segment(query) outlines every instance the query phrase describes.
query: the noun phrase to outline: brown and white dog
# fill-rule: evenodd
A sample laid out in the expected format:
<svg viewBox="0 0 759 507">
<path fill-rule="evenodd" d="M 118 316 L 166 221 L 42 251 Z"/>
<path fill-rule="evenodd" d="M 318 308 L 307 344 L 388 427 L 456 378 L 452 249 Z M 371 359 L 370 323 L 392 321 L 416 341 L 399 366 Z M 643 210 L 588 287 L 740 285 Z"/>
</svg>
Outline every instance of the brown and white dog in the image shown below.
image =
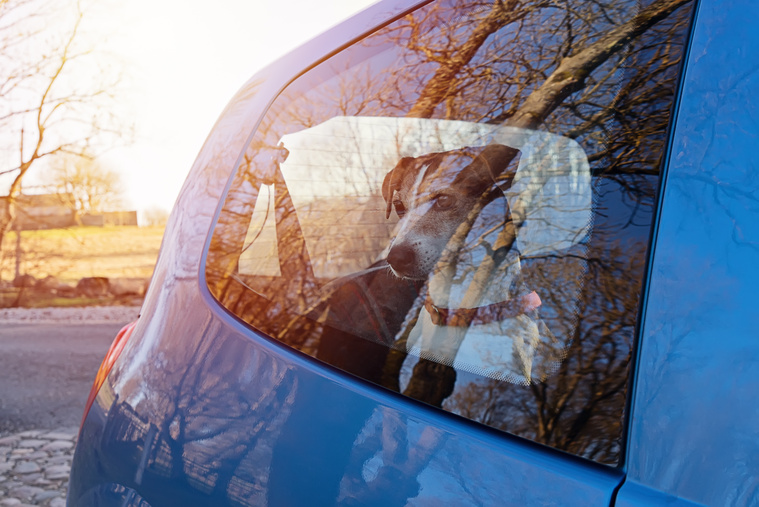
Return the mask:
<svg viewBox="0 0 759 507">
<path fill-rule="evenodd" d="M 529 384 L 536 378 L 542 378 L 556 361 L 552 357 L 533 365 L 541 343 L 552 343 L 556 340 L 536 312 L 542 303 L 537 293 L 525 286 L 521 275 L 520 255 L 513 242 L 516 233 L 507 202 L 501 188 L 510 186 L 516 172 L 518 150 L 503 145 L 494 144 L 481 148 L 467 148 L 401 159 L 384 179 L 382 190 L 388 218 L 394 207 L 400 218 L 399 227 L 388 253 L 387 261 L 396 277 L 429 281 L 419 318 L 410 320 L 406 343 L 407 352 L 445 364 L 456 365 L 467 370 L 516 383 Z M 468 254 L 458 257 L 452 278 L 434 270 L 451 239 L 461 224 L 470 221 L 477 240 L 467 245 Z M 474 301 L 467 299 L 472 287 L 480 283 L 473 274 L 486 255 L 496 260 L 494 270 Z M 506 241 L 498 252 L 496 236 L 511 227 L 512 242 Z M 479 212 L 476 218 L 470 215 L 476 206 Z"/>
<path fill-rule="evenodd" d="M 518 154 L 518 150 L 500 144 L 493 144 L 480 148 L 467 147 L 444 152 L 432 153 L 413 158 L 404 156 L 386 176 L 382 186 L 382 194 L 387 204 L 386 213 L 388 219 L 394 207 L 400 219 L 400 227 L 388 253 L 387 261 L 396 276 L 411 279 L 425 279 L 437 263 L 447 243 L 477 203 L 488 191 L 497 190 L 496 183 L 510 185 L 516 171 L 506 171 Z"/>
</svg>

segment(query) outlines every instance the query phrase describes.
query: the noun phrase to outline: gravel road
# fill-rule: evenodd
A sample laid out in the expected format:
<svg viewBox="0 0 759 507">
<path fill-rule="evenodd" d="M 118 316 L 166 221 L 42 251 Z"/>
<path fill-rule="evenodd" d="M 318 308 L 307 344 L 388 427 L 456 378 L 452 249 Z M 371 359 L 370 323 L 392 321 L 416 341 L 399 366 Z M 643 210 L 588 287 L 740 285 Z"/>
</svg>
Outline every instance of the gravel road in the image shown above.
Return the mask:
<svg viewBox="0 0 759 507">
<path fill-rule="evenodd" d="M 0 506 L 40 505 L 58 507 L 65 505 L 65 494 L 77 430 L 82 416 L 87 395 L 99 365 L 115 335 L 123 325 L 137 318 L 139 307 L 92 307 L 57 309 L 0 309 Z"/>
</svg>

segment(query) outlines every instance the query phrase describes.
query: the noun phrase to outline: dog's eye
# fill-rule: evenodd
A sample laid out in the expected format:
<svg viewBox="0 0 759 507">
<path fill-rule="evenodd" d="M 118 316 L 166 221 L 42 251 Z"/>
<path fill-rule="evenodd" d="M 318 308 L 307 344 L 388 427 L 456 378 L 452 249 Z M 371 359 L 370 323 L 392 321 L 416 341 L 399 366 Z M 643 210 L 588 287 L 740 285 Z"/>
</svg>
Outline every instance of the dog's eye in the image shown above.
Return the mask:
<svg viewBox="0 0 759 507">
<path fill-rule="evenodd" d="M 449 194 L 442 194 L 435 199 L 435 205 L 438 209 L 445 210 L 450 208 L 454 205 L 456 201 L 455 197 Z"/>
<path fill-rule="evenodd" d="M 402 217 L 406 212 L 405 206 L 403 204 L 400 200 L 394 200 L 393 202 L 396 212 L 399 217 Z"/>
</svg>

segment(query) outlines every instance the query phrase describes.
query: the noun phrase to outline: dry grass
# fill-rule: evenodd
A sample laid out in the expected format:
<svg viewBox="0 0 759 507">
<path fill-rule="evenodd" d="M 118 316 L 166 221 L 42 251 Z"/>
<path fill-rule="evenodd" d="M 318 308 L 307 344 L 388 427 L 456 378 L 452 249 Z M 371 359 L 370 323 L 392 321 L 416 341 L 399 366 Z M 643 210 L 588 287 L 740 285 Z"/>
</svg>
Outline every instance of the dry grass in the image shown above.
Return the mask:
<svg viewBox="0 0 759 507">
<path fill-rule="evenodd" d="M 66 283 L 74 284 L 83 277 L 102 276 L 113 278 L 151 277 L 163 234 L 163 227 L 112 226 L 108 227 L 78 227 L 38 231 L 21 231 L 21 273 L 31 275 L 38 279 L 51 275 Z M 14 277 L 16 244 L 16 233 L 10 232 L 4 242 L 0 259 L 0 280 L 10 280 Z"/>
</svg>

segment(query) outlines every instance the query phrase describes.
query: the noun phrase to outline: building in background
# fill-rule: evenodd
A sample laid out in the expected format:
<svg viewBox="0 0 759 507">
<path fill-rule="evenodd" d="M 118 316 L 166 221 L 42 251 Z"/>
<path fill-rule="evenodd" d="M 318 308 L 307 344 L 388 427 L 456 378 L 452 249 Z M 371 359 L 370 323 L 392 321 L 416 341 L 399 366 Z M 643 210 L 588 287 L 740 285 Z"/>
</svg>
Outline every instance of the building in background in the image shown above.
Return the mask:
<svg viewBox="0 0 759 507">
<path fill-rule="evenodd" d="M 123 226 L 137 226 L 137 211 L 120 211 L 86 214 L 80 216 L 81 223 L 77 224 L 77 215 L 68 203 L 73 201 L 70 196 L 58 194 L 32 194 L 30 195 L 20 195 L 16 201 L 16 219 L 13 229 L 18 230 L 29 230 L 50 229 L 70 227 L 78 225 L 95 226 L 106 226 L 110 225 Z M 4 195 L 1 199 L 8 199 Z"/>
</svg>

